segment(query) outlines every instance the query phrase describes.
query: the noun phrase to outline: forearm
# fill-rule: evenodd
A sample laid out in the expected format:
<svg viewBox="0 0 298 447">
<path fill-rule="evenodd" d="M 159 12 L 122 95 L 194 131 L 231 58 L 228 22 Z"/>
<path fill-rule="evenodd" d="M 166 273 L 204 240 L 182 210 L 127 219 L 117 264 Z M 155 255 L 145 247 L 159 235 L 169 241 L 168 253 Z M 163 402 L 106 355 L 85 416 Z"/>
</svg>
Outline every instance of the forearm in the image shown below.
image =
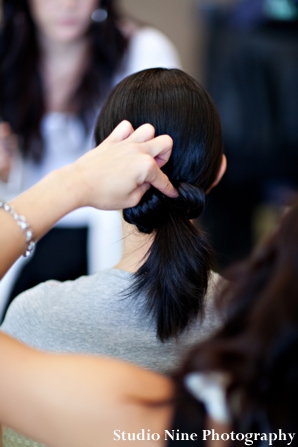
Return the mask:
<svg viewBox="0 0 298 447">
<path fill-rule="evenodd" d="M 33 230 L 34 240 L 38 240 L 60 219 L 66 214 L 80 206 L 78 194 L 73 186 L 75 183 L 73 179 L 74 174 L 73 167 L 66 167 L 51 173 L 38 183 L 9 203 L 18 214 L 25 216 L 28 223 Z M 26 246 L 25 236 L 21 229 L 7 212 L 1 209 L 0 214 L 1 231 L 0 234 L 0 277 L 2 277 L 15 261 L 25 252 Z"/>
<path fill-rule="evenodd" d="M 99 423 L 98 419 L 101 413 L 99 396 L 97 395 L 96 382 L 99 378 L 94 375 L 87 359 L 81 359 L 77 361 L 72 357 L 48 355 L 30 349 L 11 339 L 0 334 L 0 365 L 0 419 L 3 424 L 12 428 L 37 441 L 58 447 L 76 446 L 87 445 L 91 447 L 97 444 L 93 441 L 100 436 Z M 88 441 L 89 432 L 92 436 Z"/>
<path fill-rule="evenodd" d="M 112 210 L 135 206 L 151 184 L 165 194 L 175 198 L 178 194 L 165 175 L 159 168 L 165 164 L 171 154 L 172 140 L 166 135 L 153 139 L 154 133 L 153 127 L 148 124 L 141 126 L 134 132 L 129 122 L 122 122 L 100 146 L 88 152 L 74 163 L 51 173 L 31 188 L 9 203 L 19 215 L 25 216 L 34 233 L 34 239 L 38 240 L 62 217 L 73 210 L 82 206 L 92 206 L 99 209 Z M 15 261 L 26 249 L 25 237 L 20 228 L 4 210 L 0 208 L 0 223 L 1 227 L 0 240 L 0 279 Z"/>
<path fill-rule="evenodd" d="M 94 447 L 100 444 L 107 446 L 114 445 L 113 432 L 116 428 L 134 431 L 147 424 L 149 429 L 154 420 L 153 431 L 165 425 L 171 411 L 168 407 L 154 408 L 143 403 L 147 401 L 158 401 L 168 400 L 172 393 L 172 384 L 168 379 L 125 362 L 104 358 L 48 354 L 31 349 L 0 332 L 0 422 L 40 442 L 56 447 Z"/>
</svg>

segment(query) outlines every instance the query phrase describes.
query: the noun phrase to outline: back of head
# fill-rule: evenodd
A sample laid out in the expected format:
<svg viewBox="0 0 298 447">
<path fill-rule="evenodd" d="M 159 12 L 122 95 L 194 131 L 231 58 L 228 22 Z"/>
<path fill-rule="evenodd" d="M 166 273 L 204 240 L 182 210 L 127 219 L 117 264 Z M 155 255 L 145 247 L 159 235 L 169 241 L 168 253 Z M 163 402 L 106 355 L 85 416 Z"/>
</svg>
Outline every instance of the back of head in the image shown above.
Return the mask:
<svg viewBox="0 0 298 447">
<path fill-rule="evenodd" d="M 298 421 L 297 410 L 298 380 L 298 255 L 298 197 L 283 217 L 278 227 L 268 240 L 259 247 L 248 260 L 232 268 L 228 276 L 231 281 L 222 291 L 222 304 L 227 309 L 227 321 L 221 331 L 191 352 L 188 359 L 178 375 L 180 386 L 186 374 L 196 371 L 220 371 L 225 373 L 229 379 L 228 393 L 233 417 L 233 429 L 241 433 L 270 431 L 277 433 L 279 429 L 286 433 L 291 433 L 296 431 Z M 293 445 L 298 445 L 298 440 L 294 439 Z M 232 406 L 237 399 L 238 406 Z"/>
<path fill-rule="evenodd" d="M 151 186 L 137 207 L 124 210 L 123 214 L 126 221 L 136 226 L 141 232 L 154 235 L 154 240 L 145 261 L 136 274 L 132 292 L 145 292 L 147 297 L 145 305 L 147 312 L 155 317 L 157 324 L 157 334 L 161 340 L 177 335 L 203 311 L 203 306 L 211 265 L 211 252 L 201 232 L 189 220 L 198 217 L 204 208 L 205 194 L 216 178 L 222 159 L 222 146 L 220 121 L 215 107 L 209 95 L 199 83 L 180 70 L 156 68 L 133 74 L 121 82 L 113 91 L 99 116 L 95 133 L 97 145 L 106 138 L 118 123 L 125 119 L 131 122 L 135 129 L 146 122 L 152 124 L 156 131 L 155 135 L 168 134 L 172 137 L 174 143 L 171 158 L 163 169 L 179 192 L 178 199 L 170 199 Z"/>
</svg>

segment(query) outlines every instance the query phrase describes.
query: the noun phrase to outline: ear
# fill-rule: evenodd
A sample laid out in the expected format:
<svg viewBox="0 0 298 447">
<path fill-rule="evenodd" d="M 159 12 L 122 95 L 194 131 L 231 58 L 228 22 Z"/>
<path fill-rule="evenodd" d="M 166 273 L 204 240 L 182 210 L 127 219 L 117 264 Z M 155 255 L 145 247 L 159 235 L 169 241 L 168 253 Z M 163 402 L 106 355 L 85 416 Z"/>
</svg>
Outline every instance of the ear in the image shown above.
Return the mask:
<svg viewBox="0 0 298 447">
<path fill-rule="evenodd" d="M 215 179 L 211 186 L 210 186 L 206 192 L 207 195 L 211 190 L 214 187 L 219 183 L 225 172 L 227 167 L 227 160 L 225 155 L 223 153 L 221 164 L 219 170 Z"/>
</svg>

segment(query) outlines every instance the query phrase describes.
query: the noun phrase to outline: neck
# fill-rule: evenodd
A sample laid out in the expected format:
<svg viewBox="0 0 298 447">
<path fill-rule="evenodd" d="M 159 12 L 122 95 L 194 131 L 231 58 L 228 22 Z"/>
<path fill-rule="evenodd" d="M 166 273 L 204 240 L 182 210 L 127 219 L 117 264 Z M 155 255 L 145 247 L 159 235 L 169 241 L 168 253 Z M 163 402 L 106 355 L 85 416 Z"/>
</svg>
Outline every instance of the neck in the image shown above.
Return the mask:
<svg viewBox="0 0 298 447">
<path fill-rule="evenodd" d="M 41 36 L 40 41 L 42 57 L 42 66 L 41 64 L 45 93 L 46 110 L 49 112 L 53 111 L 58 112 L 75 112 L 76 107 L 72 102 L 73 95 L 76 90 L 83 75 L 89 55 L 88 48 L 88 40 L 85 38 L 71 42 L 64 43 L 53 41 Z"/>
<path fill-rule="evenodd" d="M 152 243 L 154 236 L 145 234 L 139 232 L 136 227 L 126 222 L 122 219 L 123 243 L 123 252 L 122 257 L 120 261 L 115 267 L 115 268 L 127 271 L 133 273 L 135 273 L 144 261 L 146 254 Z"/>
<path fill-rule="evenodd" d="M 39 33 L 38 39 L 42 54 L 44 59 L 47 60 L 67 59 L 77 57 L 84 54 L 87 48 L 88 44 L 88 39 L 85 37 L 81 37 L 77 39 L 67 42 L 63 42 L 54 40 L 47 37 Z"/>
</svg>

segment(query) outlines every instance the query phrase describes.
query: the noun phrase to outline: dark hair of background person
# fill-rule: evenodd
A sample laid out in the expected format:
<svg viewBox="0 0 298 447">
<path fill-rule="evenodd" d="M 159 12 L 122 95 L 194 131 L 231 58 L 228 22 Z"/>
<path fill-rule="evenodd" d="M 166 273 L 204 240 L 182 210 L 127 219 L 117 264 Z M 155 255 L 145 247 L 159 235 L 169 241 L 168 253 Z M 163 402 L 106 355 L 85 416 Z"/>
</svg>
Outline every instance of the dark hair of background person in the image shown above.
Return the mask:
<svg viewBox="0 0 298 447">
<path fill-rule="evenodd" d="M 283 218 L 278 228 L 266 242 L 246 261 L 231 269 L 228 277 L 232 282 L 225 287 L 220 298 L 221 305 L 225 310 L 227 319 L 225 325 L 216 335 L 193 350 L 177 376 L 178 389 L 182 390 L 184 376 L 193 371 L 221 371 L 229 376 L 228 397 L 233 417 L 233 430 L 240 433 L 278 432 L 278 428 L 287 433 L 295 433 L 298 425 L 297 399 L 298 393 L 298 254 L 298 202 L 297 197 L 292 208 Z M 285 445 L 286 441 L 275 440 L 274 445 Z M 297 445 L 296 435 L 292 445 Z M 260 445 L 260 441 L 254 441 L 254 445 Z"/>
<path fill-rule="evenodd" d="M 140 232 L 153 235 L 153 242 L 143 264 L 135 274 L 135 281 L 129 292 L 136 297 L 142 292 L 146 293 L 145 311 L 157 321 L 157 336 L 163 341 L 173 336 L 178 336 L 199 314 L 203 315 L 204 303 L 212 261 L 212 254 L 202 232 L 191 223 L 190 219 L 198 217 L 204 208 L 205 193 L 215 180 L 221 164 L 223 150 L 222 145 L 220 120 L 216 109 L 210 96 L 199 83 L 182 71 L 157 68 L 140 72 L 127 77 L 114 89 L 99 116 L 95 131 L 96 144 L 102 142 L 111 132 L 118 123 L 125 119 L 131 122 L 135 129 L 145 123 L 150 123 L 155 127 L 155 135 L 168 134 L 173 138 L 173 148 L 171 158 L 163 169 L 179 192 L 178 199 L 170 199 L 152 187 L 147 191 L 138 205 L 123 211 L 124 219 L 137 227 Z"/>
<path fill-rule="evenodd" d="M 218 109 L 221 119 L 225 151 L 228 161 L 227 172 L 219 186 L 212 191 L 208 199 L 208 206 L 202 220 L 202 225 L 208 233 L 210 242 L 216 251 L 219 270 L 247 257 L 255 244 L 259 232 L 263 227 L 263 219 L 259 217 L 261 213 L 277 209 L 285 204 L 293 190 L 298 190 L 298 128 L 296 120 L 298 113 L 298 20 L 275 20 L 267 15 L 263 0 L 240 0 L 227 5 L 217 1 L 213 8 L 205 9 L 207 38 L 205 51 L 206 59 L 204 82 Z M 267 5 L 281 12 L 289 8 L 290 2 L 284 1 L 267 1 Z"/>
<path fill-rule="evenodd" d="M 21 139 L 20 148 L 24 156 L 28 156 L 37 161 L 41 159 L 43 154 L 43 144 L 40 132 L 40 123 L 45 111 L 42 77 L 40 73 L 40 53 L 36 33 L 36 27 L 31 16 L 27 0 L 3 0 L 3 9 L 2 25 L 0 33 L 0 119 L 9 122 L 13 130 Z M 119 17 L 116 7 L 116 0 L 100 0 L 97 6 L 106 10 L 108 14 L 106 19 L 102 22 L 90 22 L 88 33 L 90 40 L 90 58 L 84 74 L 71 100 L 72 105 L 87 129 L 89 119 L 88 112 L 94 109 L 99 100 L 103 100 L 107 90 L 111 85 L 111 81 L 122 60 L 125 51 L 127 47 L 127 39 L 122 35 L 117 26 L 117 21 Z"/>
</svg>

